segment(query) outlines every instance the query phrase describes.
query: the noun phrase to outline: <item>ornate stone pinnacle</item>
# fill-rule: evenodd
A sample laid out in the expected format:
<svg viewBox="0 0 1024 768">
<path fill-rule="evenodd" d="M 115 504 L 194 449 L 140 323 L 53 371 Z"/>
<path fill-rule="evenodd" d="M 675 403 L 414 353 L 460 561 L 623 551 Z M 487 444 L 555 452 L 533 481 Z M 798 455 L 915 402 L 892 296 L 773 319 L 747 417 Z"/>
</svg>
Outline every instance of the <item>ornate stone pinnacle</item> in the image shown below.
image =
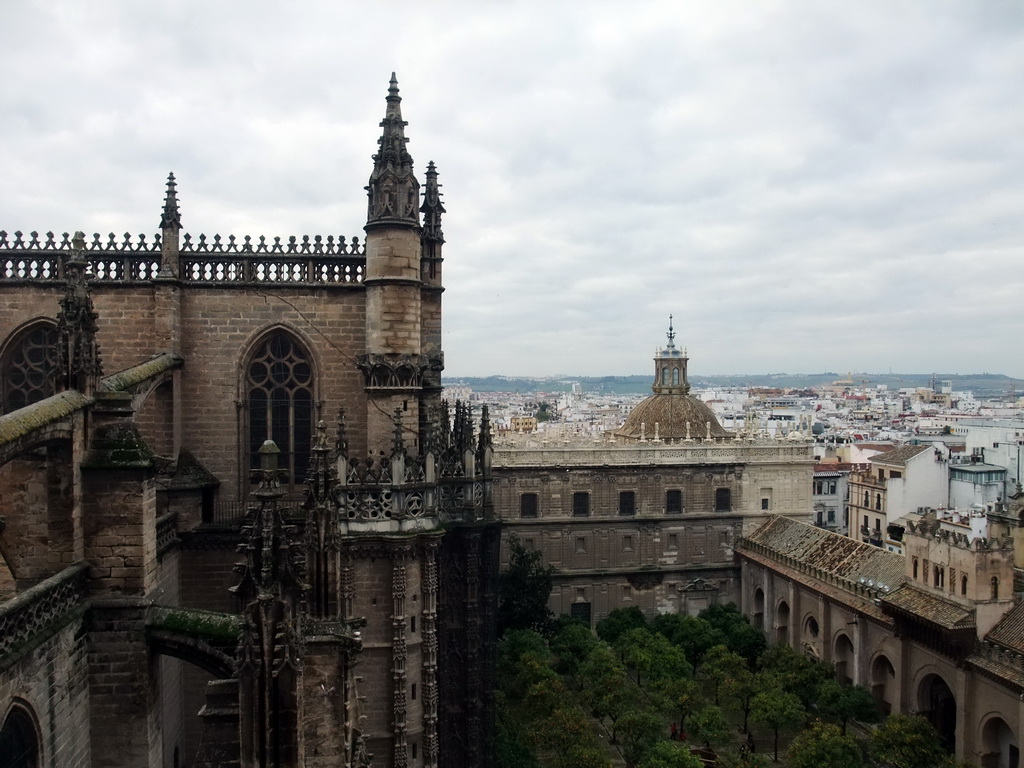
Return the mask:
<svg viewBox="0 0 1024 768">
<path fill-rule="evenodd" d="M 378 151 L 373 157 L 374 168 L 366 188 L 369 200 L 368 207 L 367 229 L 382 225 L 419 227 L 419 184 L 413 173 L 413 160 L 407 149 L 407 141 L 404 130 L 407 123 L 402 118 L 397 80 L 393 72 L 387 99 L 386 115 L 379 125 L 383 128 Z"/>
<path fill-rule="evenodd" d="M 160 223 L 160 228 L 164 230 L 168 229 L 181 230 L 181 225 L 180 213 L 177 199 L 175 178 L 172 171 L 168 176 L 165 201 Z"/>
<path fill-rule="evenodd" d="M 87 261 L 84 256 L 85 238 L 83 231 L 76 231 L 72 240 L 72 253 L 64 266 L 66 278 L 65 294 L 61 301 L 57 321 L 57 368 L 63 389 L 76 389 L 90 396 L 94 392 L 102 373 L 101 360 L 97 338 L 97 314 L 94 310 L 86 279 Z"/>
<path fill-rule="evenodd" d="M 423 227 L 422 240 L 437 243 L 444 243 L 444 235 L 441 227 L 442 221 L 442 216 L 446 211 L 441 200 L 440 185 L 437 181 L 437 172 L 434 162 L 430 161 L 427 168 L 423 204 L 420 209 L 423 214 Z"/>
</svg>

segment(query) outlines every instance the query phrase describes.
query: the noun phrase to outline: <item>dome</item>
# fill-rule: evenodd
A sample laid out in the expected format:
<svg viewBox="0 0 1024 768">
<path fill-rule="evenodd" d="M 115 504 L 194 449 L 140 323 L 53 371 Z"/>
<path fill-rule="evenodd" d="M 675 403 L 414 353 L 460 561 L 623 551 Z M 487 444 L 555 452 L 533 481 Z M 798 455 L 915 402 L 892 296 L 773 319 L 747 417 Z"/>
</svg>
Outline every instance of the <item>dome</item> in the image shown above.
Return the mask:
<svg viewBox="0 0 1024 768">
<path fill-rule="evenodd" d="M 734 434 L 722 428 L 710 407 L 694 396 L 678 394 L 654 394 L 641 402 L 632 410 L 622 427 L 613 434 L 624 441 L 638 441 L 641 437 L 641 424 L 645 425 L 643 433 L 648 441 L 655 438 L 655 424 L 659 439 L 703 439 L 707 437 L 707 426 L 710 421 L 711 438 L 733 438 Z M 689 423 L 689 436 L 686 432 Z"/>
</svg>

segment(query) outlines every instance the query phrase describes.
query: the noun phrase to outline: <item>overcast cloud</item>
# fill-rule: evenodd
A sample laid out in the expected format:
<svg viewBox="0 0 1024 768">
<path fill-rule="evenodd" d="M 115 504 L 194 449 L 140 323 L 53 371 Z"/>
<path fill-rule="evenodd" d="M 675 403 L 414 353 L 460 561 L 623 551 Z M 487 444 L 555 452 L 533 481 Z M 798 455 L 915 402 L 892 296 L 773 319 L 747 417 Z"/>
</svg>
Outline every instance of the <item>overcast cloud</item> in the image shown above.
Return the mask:
<svg viewBox="0 0 1024 768">
<path fill-rule="evenodd" d="M 4 0 L 0 14 L 0 230 L 156 232 L 166 173 L 176 172 L 185 231 L 260 236 L 363 234 L 365 192 L 390 73 L 397 70 L 417 173 L 435 160 L 445 195 L 445 346 L 449 375 L 647 374 L 671 312 L 695 373 L 896 371 L 997 372 L 1024 377 L 1024 5 L 1019 0 L 887 2 L 426 2 L 27 2 Z"/>
</svg>

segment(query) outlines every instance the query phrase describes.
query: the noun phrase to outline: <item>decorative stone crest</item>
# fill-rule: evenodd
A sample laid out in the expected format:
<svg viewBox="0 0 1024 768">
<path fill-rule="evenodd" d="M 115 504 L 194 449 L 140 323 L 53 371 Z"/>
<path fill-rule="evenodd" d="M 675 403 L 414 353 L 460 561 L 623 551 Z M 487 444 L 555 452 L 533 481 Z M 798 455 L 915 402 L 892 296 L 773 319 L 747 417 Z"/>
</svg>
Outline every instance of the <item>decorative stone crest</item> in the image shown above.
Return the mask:
<svg viewBox="0 0 1024 768">
<path fill-rule="evenodd" d="M 418 389 L 423 385 L 424 373 L 428 368 L 429 362 L 425 356 L 412 354 L 365 354 L 358 357 L 356 363 L 364 376 L 364 384 L 367 388 L 384 389 Z"/>
</svg>

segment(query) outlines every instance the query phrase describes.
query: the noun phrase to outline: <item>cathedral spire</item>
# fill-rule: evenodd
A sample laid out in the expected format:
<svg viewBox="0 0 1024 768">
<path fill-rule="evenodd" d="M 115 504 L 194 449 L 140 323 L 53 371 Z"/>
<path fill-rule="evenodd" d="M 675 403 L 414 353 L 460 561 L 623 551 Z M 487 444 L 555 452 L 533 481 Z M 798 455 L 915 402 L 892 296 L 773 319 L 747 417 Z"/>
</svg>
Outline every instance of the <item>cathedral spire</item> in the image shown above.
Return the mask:
<svg viewBox="0 0 1024 768">
<path fill-rule="evenodd" d="M 404 129 L 407 124 L 402 118 L 399 91 L 396 77 L 393 72 L 388 91 L 385 117 L 380 124 L 382 130 L 378 152 L 373 156 L 374 168 L 366 188 L 369 197 L 367 229 L 382 226 L 419 226 L 419 184 L 413 173 L 413 160 L 407 149 L 407 140 Z"/>
<path fill-rule="evenodd" d="M 165 230 L 172 229 L 176 231 L 181 229 L 181 220 L 177 197 L 175 178 L 173 172 L 168 174 L 166 195 L 160 223 L 160 229 Z"/>
</svg>

